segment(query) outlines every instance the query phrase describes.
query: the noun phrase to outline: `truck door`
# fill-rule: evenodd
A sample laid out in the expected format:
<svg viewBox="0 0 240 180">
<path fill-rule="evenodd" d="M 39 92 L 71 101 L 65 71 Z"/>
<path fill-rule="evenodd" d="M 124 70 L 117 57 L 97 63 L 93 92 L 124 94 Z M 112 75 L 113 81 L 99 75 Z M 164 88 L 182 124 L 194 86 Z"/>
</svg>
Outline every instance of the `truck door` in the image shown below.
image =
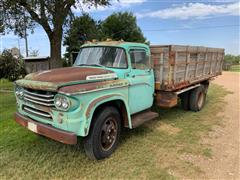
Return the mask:
<svg viewBox="0 0 240 180">
<path fill-rule="evenodd" d="M 131 65 L 131 70 L 128 76 L 129 84 L 130 82 L 129 91 L 129 106 L 131 114 L 133 114 L 142 111 L 151 107 L 153 103 L 154 83 L 154 79 L 153 70 L 151 69 L 150 60 L 150 55 L 148 50 L 144 48 L 132 48 L 129 50 L 129 54 Z"/>
</svg>

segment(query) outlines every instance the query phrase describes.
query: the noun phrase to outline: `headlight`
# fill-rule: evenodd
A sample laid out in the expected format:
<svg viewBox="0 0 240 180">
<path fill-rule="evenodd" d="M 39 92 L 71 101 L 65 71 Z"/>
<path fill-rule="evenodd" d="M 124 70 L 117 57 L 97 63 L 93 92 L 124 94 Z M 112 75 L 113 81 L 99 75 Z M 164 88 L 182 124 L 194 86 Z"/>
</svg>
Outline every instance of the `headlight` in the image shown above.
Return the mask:
<svg viewBox="0 0 240 180">
<path fill-rule="evenodd" d="M 67 101 L 63 101 L 62 103 L 62 107 L 65 109 L 67 109 L 69 107 L 69 103 Z"/>
<path fill-rule="evenodd" d="M 55 100 L 54 102 L 57 109 L 64 110 L 65 111 L 69 109 L 70 105 L 70 101 L 67 97 L 59 95 L 56 95 Z"/>
<path fill-rule="evenodd" d="M 58 96 L 55 100 L 55 104 L 57 107 L 61 107 L 62 104 L 60 96 L 59 98 Z"/>
</svg>

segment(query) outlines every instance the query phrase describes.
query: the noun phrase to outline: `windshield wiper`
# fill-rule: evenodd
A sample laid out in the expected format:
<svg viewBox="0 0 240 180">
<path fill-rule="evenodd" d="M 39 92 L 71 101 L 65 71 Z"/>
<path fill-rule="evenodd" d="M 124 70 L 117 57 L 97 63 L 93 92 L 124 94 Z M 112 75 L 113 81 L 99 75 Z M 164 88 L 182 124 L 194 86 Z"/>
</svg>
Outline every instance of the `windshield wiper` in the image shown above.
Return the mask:
<svg viewBox="0 0 240 180">
<path fill-rule="evenodd" d="M 90 66 L 96 66 L 101 67 L 105 67 L 105 66 L 98 64 L 90 64 Z"/>
<path fill-rule="evenodd" d="M 77 66 L 92 66 L 105 67 L 105 66 L 98 64 L 80 64 Z"/>
<path fill-rule="evenodd" d="M 90 66 L 87 64 L 79 64 L 76 66 Z"/>
</svg>

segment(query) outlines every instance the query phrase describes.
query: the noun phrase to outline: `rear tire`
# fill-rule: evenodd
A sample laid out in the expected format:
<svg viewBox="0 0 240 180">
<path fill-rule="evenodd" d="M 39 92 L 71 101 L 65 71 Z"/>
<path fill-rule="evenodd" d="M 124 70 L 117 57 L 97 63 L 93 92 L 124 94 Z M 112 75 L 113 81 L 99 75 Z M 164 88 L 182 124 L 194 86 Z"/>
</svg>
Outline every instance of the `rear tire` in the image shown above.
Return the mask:
<svg viewBox="0 0 240 180">
<path fill-rule="evenodd" d="M 204 107 L 206 98 L 206 91 L 204 86 L 202 85 L 192 90 L 192 92 L 190 94 L 190 101 L 189 99 L 190 110 L 195 111 L 195 112 L 199 111 Z"/>
<path fill-rule="evenodd" d="M 188 111 L 190 109 L 189 104 L 190 97 L 188 96 L 190 96 L 190 92 L 188 91 L 187 92 L 183 92 L 185 93 L 181 94 L 180 100 L 181 98 L 181 107 L 186 111 Z"/>
<path fill-rule="evenodd" d="M 89 134 L 84 140 L 84 148 L 87 155 L 90 159 L 93 159 L 98 160 L 103 159 L 111 155 L 117 147 L 119 140 L 121 128 L 121 122 L 120 115 L 117 109 L 113 107 L 105 107 L 102 111 L 98 112 L 93 118 L 93 120 Z"/>
</svg>

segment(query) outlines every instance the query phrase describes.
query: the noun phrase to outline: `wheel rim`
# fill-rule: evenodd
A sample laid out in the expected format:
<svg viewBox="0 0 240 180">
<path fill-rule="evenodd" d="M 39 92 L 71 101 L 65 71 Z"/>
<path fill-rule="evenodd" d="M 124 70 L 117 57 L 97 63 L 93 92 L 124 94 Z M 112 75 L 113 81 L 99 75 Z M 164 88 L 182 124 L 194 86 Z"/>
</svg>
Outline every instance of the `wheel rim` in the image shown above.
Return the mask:
<svg viewBox="0 0 240 180">
<path fill-rule="evenodd" d="M 106 120 L 103 125 L 102 127 L 101 134 L 101 143 L 102 149 L 106 151 L 112 148 L 112 147 L 116 141 L 117 135 L 117 131 L 118 129 L 116 121 L 114 118 L 111 117 L 107 119 Z"/>
<path fill-rule="evenodd" d="M 204 94 L 202 91 L 200 94 L 199 92 L 198 101 L 198 107 L 201 108 L 202 108 L 204 101 Z"/>
</svg>

